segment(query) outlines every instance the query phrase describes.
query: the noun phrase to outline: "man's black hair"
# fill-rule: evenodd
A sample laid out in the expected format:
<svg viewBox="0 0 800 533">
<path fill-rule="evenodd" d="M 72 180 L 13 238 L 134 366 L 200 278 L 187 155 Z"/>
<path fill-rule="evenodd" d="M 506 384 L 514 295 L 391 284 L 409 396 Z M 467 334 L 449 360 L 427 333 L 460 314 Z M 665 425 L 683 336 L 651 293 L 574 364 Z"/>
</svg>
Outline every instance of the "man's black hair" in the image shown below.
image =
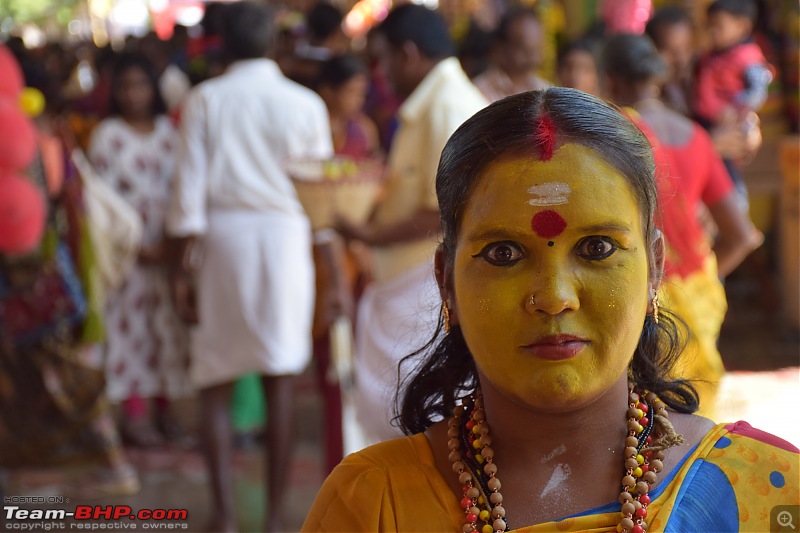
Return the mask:
<svg viewBox="0 0 800 533">
<path fill-rule="evenodd" d="M 392 47 L 398 48 L 408 41 L 414 43 L 423 55 L 432 59 L 442 59 L 454 55 L 455 50 L 444 19 L 440 13 L 420 5 L 410 4 L 404 4 L 392 10 L 378 28 Z"/>
<path fill-rule="evenodd" d="M 341 11 L 334 6 L 326 2 L 317 2 L 308 13 L 306 17 L 306 21 L 309 39 L 316 44 L 324 41 L 330 37 L 341 25 L 343 18 Z"/>
</svg>

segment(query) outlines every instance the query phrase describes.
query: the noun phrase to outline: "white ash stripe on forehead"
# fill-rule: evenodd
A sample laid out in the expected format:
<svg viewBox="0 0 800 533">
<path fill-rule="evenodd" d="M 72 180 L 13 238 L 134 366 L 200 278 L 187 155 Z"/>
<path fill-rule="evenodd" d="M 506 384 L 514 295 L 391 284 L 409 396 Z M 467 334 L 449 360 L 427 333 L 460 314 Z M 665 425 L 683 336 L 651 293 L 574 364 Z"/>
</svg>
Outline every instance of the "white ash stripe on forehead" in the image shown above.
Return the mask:
<svg viewBox="0 0 800 533">
<path fill-rule="evenodd" d="M 527 192 L 533 196 L 527 203 L 533 206 L 547 206 L 567 204 L 571 189 L 568 184 L 561 182 L 550 182 L 530 187 Z"/>
</svg>

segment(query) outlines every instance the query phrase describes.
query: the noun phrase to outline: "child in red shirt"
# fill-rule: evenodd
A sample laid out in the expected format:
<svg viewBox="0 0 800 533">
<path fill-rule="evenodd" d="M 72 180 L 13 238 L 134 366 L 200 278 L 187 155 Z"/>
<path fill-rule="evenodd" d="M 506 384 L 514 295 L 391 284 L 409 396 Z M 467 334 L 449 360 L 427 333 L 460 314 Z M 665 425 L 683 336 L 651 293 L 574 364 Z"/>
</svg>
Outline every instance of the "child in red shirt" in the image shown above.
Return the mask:
<svg viewBox="0 0 800 533">
<path fill-rule="evenodd" d="M 696 68 L 694 88 L 693 111 L 698 121 L 706 127 L 743 125 L 745 135 L 752 133 L 747 128 L 758 128 L 755 114 L 763 105 L 767 97 L 767 90 L 773 76 L 772 68 L 766 60 L 759 46 L 753 40 L 751 35 L 758 8 L 753 0 L 716 0 L 707 9 L 707 29 L 712 48 L 700 57 Z M 739 193 L 743 208 L 747 208 L 747 190 L 739 167 L 733 160 L 725 158 L 724 163 Z"/>
<path fill-rule="evenodd" d="M 772 70 L 758 45 L 751 38 L 756 12 L 756 4 L 751 0 L 716 0 L 708 8 L 707 28 L 712 50 L 702 55 L 697 66 L 695 86 L 694 112 L 701 121 L 710 126 L 739 116 L 749 111 L 758 111 L 766 100 L 768 86 L 772 79 Z"/>
</svg>

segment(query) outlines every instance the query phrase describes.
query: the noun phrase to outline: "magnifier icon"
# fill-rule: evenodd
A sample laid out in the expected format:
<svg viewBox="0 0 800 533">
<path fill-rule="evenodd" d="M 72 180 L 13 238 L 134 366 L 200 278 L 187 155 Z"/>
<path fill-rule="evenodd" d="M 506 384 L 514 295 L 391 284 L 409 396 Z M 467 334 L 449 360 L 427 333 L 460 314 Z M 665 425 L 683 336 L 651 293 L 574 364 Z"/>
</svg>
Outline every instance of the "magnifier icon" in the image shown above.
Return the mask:
<svg viewBox="0 0 800 533">
<path fill-rule="evenodd" d="M 796 529 L 793 523 L 792 514 L 788 511 L 781 511 L 777 516 L 777 520 L 778 524 L 782 527 L 791 527 L 792 531 Z"/>
</svg>

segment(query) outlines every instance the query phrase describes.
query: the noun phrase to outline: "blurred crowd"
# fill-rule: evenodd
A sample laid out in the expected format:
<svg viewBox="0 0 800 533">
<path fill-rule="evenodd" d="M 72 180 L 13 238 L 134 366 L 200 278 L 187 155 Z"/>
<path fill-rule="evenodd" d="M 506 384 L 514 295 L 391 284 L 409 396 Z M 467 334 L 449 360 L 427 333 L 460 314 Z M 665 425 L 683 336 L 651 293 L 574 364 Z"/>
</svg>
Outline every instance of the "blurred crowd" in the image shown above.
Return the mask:
<svg viewBox="0 0 800 533">
<path fill-rule="evenodd" d="M 343 29 L 344 12 L 330 3 L 317 2 L 301 13 L 279 5 L 208 3 L 200 28 L 176 26 L 169 41 L 150 33 L 115 48 L 53 42 L 32 50 L 12 36 L 0 51 L 0 210 L 0 468 L 76 463 L 94 466 L 75 483 L 87 494 L 132 494 L 140 486 L 120 444 L 147 448 L 170 442 L 193 448 L 199 436 L 209 465 L 220 530 L 235 530 L 231 459 L 234 432 L 263 424 L 262 393 L 267 399 L 269 530 L 282 530 L 282 490 L 292 449 L 293 379 L 313 361 L 325 402 L 325 466 L 329 472 L 348 451 L 400 434 L 390 423 L 400 360 L 429 341 L 440 319 L 438 293 L 431 272 L 439 225 L 433 182 L 441 149 L 451 133 L 478 109 L 509 95 L 561 85 L 609 99 L 623 108 L 651 139 L 664 174 L 664 198 L 679 197 L 680 201 L 661 203 L 671 290 L 661 295 L 692 329 L 698 354 L 683 372 L 701 380 L 701 410 L 713 417 L 716 385 L 725 371 L 716 346 L 726 307 L 722 280 L 764 241 L 750 220 L 743 171 L 762 145 L 759 113 L 776 83 L 797 85 L 767 36 L 757 33 L 760 3 L 748 0 L 710 1 L 703 20 L 673 4 L 655 9 L 647 2 L 618 2 L 632 9 L 648 8 L 644 20 L 606 6 L 599 23 L 578 39 L 550 35 L 538 8 L 497 0 L 492 25 L 474 19 L 455 41 L 442 15 L 421 6 L 400 6 L 362 38 L 351 40 Z M 358 162 L 378 160 L 387 169 L 382 194 L 368 222 L 356 223 L 340 216 L 327 228 L 311 228 L 283 164 L 290 159 L 327 159 L 336 156 Z M 341 320 L 355 342 L 354 381 L 341 373 Z M 199 424 L 176 415 L 175 400 L 198 397 Z M 545 39 L 559 43 L 554 69 L 543 71 Z M 797 129 L 797 108 L 786 107 L 789 126 Z M 357 430 L 343 426 L 343 418 L 357 421 Z"/>
</svg>

